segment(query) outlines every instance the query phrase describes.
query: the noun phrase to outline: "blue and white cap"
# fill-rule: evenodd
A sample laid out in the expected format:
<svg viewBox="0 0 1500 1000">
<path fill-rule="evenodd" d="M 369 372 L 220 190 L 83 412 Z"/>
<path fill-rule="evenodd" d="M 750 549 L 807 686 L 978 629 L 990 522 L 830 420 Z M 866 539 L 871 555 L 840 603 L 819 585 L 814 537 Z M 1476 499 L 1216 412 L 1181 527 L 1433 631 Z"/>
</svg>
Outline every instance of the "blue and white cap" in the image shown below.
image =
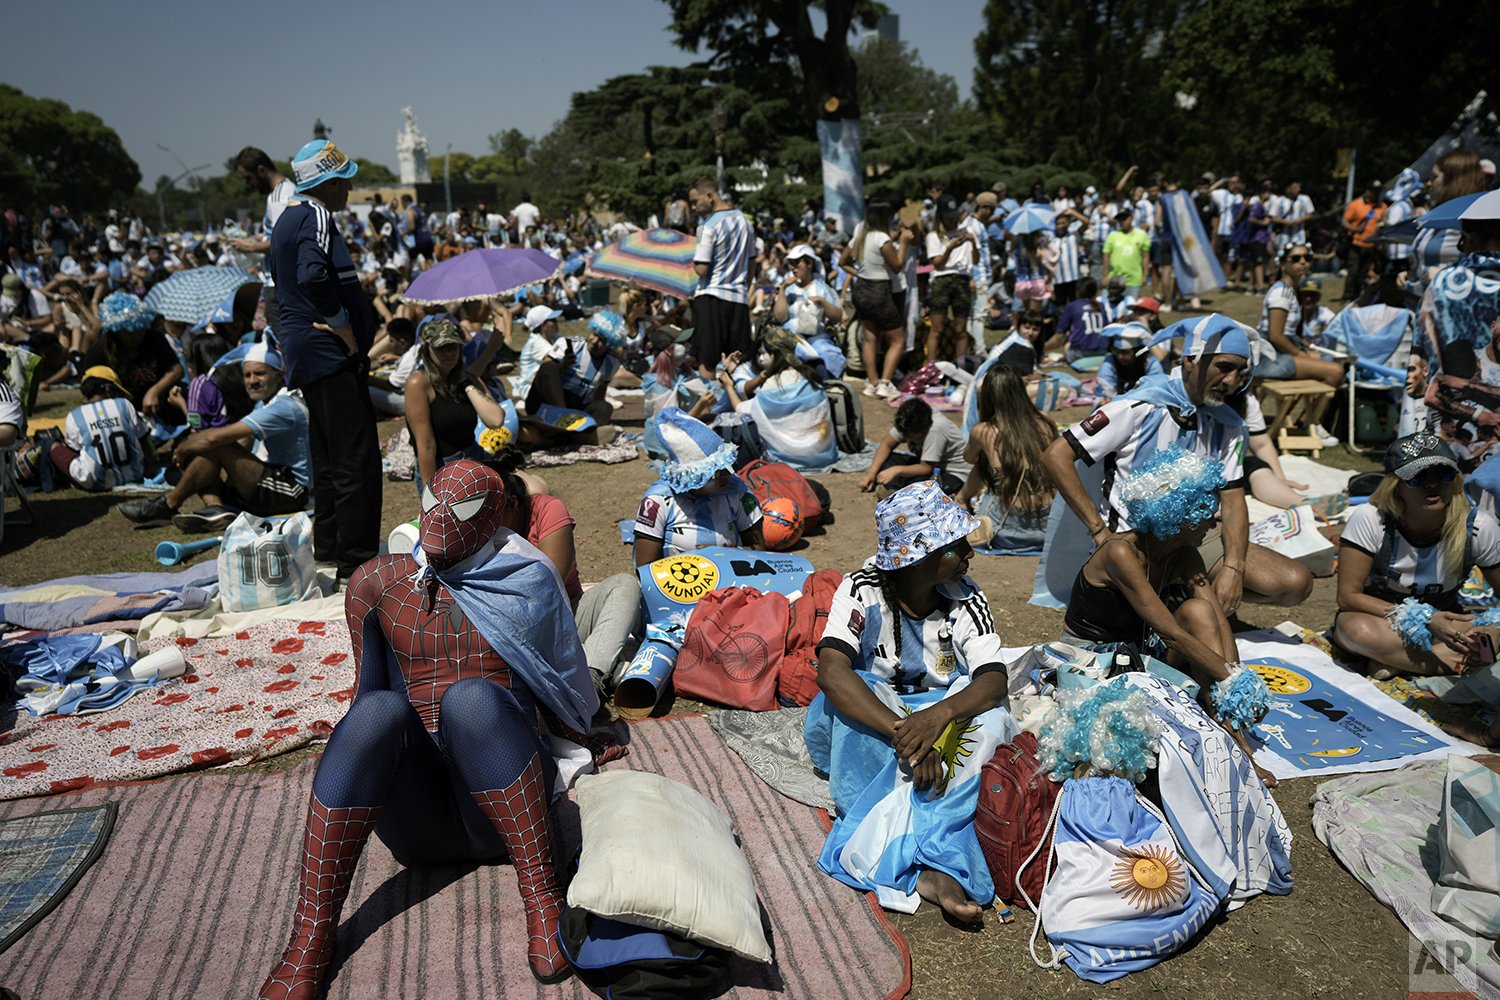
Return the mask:
<svg viewBox="0 0 1500 1000">
<path fill-rule="evenodd" d="M 675 492 L 684 492 L 704 486 L 722 469 L 733 469 L 738 452 L 737 446 L 724 441 L 710 427 L 676 407 L 668 407 L 654 417 L 653 427 L 667 454 L 667 459 L 659 464 L 660 477 Z"/>
<path fill-rule="evenodd" d="M 357 173 L 358 165 L 351 160 L 330 141 L 320 139 L 311 141 L 304 145 L 293 158 L 292 163 L 297 192 L 304 192 L 316 187 L 333 177 L 352 178 Z"/>
<path fill-rule="evenodd" d="M 1184 319 L 1164 328 L 1147 344 L 1147 348 L 1181 337 L 1184 341 L 1183 356 L 1187 358 L 1198 359 L 1206 355 L 1229 354 L 1249 359 L 1251 355 L 1249 338 L 1243 325 L 1222 314 L 1215 313 L 1207 316 Z"/>
<path fill-rule="evenodd" d="M 1144 323 L 1134 321 L 1106 325 L 1100 333 L 1109 340 L 1110 348 L 1120 350 L 1136 350 L 1145 346 L 1151 338 L 1151 330 Z"/>
<path fill-rule="evenodd" d="M 283 363 L 281 355 L 273 346 L 264 342 L 260 342 L 248 346 L 242 359 L 242 363 L 249 362 L 256 362 L 278 370 L 283 370 Z"/>
</svg>

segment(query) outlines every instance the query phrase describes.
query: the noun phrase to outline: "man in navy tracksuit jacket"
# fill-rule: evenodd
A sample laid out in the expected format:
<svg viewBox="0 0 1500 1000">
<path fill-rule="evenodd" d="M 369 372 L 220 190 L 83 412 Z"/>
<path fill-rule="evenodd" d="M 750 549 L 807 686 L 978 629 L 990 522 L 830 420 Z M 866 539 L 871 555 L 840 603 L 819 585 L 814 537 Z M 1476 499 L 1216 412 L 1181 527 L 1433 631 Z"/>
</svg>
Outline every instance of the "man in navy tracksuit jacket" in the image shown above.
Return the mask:
<svg viewBox="0 0 1500 1000">
<path fill-rule="evenodd" d="M 334 214 L 345 207 L 357 165 L 325 139 L 307 143 L 292 160 L 298 194 L 281 215 L 272 234 L 269 262 L 280 300 L 280 328 L 274 331 L 284 360 L 286 386 L 301 390 L 309 415 L 309 449 L 314 475 L 314 550 L 318 563 L 336 563 L 340 585 L 363 563 L 378 554 L 382 506 L 382 469 L 374 412 L 367 388 L 368 358 L 376 326 L 348 250 L 336 227 Z"/>
</svg>

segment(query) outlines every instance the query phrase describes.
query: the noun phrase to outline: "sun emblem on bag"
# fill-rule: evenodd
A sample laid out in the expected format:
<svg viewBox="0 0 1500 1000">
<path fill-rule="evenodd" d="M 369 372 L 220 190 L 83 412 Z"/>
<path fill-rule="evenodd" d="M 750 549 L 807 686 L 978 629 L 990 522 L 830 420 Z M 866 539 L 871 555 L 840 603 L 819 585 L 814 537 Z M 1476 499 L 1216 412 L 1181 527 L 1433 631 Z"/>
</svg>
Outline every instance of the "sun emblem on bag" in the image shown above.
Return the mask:
<svg viewBox="0 0 1500 1000">
<path fill-rule="evenodd" d="M 1145 845 L 1135 849 L 1125 849 L 1116 863 L 1111 876 L 1111 888 L 1126 902 L 1140 910 L 1147 911 L 1177 902 L 1182 897 L 1186 882 L 1181 861 L 1175 851 L 1158 845 Z"/>
</svg>

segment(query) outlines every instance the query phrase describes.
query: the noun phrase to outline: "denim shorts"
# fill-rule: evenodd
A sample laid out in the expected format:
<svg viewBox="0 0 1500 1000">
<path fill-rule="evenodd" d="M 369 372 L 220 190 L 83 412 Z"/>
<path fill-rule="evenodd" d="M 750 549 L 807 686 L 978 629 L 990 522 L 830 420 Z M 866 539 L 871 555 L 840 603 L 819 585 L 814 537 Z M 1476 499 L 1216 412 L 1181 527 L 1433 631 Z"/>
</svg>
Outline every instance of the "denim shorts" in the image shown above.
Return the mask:
<svg viewBox="0 0 1500 1000">
<path fill-rule="evenodd" d="M 1296 377 L 1296 361 L 1293 356 L 1284 354 L 1277 354 L 1274 358 L 1257 363 L 1252 371 L 1252 378 L 1289 379 Z"/>
</svg>

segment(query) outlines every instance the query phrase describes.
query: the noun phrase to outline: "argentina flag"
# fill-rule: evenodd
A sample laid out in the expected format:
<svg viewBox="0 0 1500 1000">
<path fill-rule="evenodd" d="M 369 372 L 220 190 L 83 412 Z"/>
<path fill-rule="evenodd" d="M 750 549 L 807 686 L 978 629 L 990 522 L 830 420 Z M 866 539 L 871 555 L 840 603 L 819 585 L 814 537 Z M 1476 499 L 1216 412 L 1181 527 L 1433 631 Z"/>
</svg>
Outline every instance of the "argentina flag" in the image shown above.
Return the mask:
<svg viewBox="0 0 1500 1000">
<path fill-rule="evenodd" d="M 1413 317 L 1411 310 L 1383 304 L 1373 304 L 1366 306 L 1349 306 L 1338 313 L 1323 332 L 1325 346 L 1351 354 L 1362 360 L 1382 365 L 1391 365 L 1394 358 L 1404 357 L 1405 353 L 1398 350 L 1411 328 Z"/>
<path fill-rule="evenodd" d="M 981 770 L 1000 745 L 1010 742 L 1019 731 L 1008 710 L 999 706 L 967 722 L 954 724 L 940 749 L 948 777 L 944 790 L 915 791 L 910 775 L 899 765 L 894 750 L 846 725 L 833 725 L 830 739 L 867 743 L 868 756 L 879 755 L 879 770 L 873 770 L 863 791 L 833 825 L 818 860 L 821 870 L 854 888 L 875 892 L 882 908 L 911 914 L 918 908 L 917 879 L 924 868 L 952 875 L 970 899 L 987 906 L 995 896 L 994 885 L 974 828 Z M 900 714 L 917 711 L 968 687 L 968 676 L 961 677 L 948 689 L 898 696 L 890 685 L 864 676 L 878 699 Z M 851 760 L 853 755 L 834 749 L 832 760 Z M 830 774 L 831 786 L 854 776 Z M 809 730 L 816 725 L 815 712 L 809 709 Z M 809 735 L 810 752 L 817 737 Z"/>
<path fill-rule="evenodd" d="M 1162 727 L 1157 773 L 1162 809 L 1187 859 L 1219 899 L 1228 898 L 1231 910 L 1263 892 L 1284 896 L 1292 890 L 1290 850 L 1293 836 L 1279 807 L 1245 755 L 1222 727 L 1212 721 L 1187 692 L 1147 672 L 1126 672 L 1126 683 L 1146 694 L 1150 708 Z"/>
<path fill-rule="evenodd" d="M 865 212 L 861 162 L 861 127 L 858 119 L 818 120 L 816 126 L 822 160 L 824 193 L 824 217 L 836 216 L 844 233 L 852 234 L 859 223 L 863 221 Z"/>
<path fill-rule="evenodd" d="M 1063 963 L 1085 980 L 1101 984 L 1150 967 L 1184 947 L 1218 911 L 1219 901 L 1199 880 L 1173 840 L 1166 825 L 1140 802 L 1134 784 L 1121 777 L 1084 777 L 1064 782 L 1052 845 L 1056 866 L 1047 879 L 1040 905 L 1040 924 L 1055 952 L 1053 963 Z"/>
<path fill-rule="evenodd" d="M 1168 226 L 1173 242 L 1173 260 L 1178 288 L 1185 294 L 1198 295 L 1225 287 L 1225 279 L 1222 270 L 1205 234 L 1198 211 L 1189 194 L 1180 190 L 1160 193 L 1160 201 L 1169 220 Z"/>
<path fill-rule="evenodd" d="M 837 462 L 839 457 L 827 395 L 800 376 L 792 386 L 776 385 L 774 379 L 762 385 L 749 402 L 768 457 L 772 460 L 807 469 L 823 468 Z"/>
</svg>

